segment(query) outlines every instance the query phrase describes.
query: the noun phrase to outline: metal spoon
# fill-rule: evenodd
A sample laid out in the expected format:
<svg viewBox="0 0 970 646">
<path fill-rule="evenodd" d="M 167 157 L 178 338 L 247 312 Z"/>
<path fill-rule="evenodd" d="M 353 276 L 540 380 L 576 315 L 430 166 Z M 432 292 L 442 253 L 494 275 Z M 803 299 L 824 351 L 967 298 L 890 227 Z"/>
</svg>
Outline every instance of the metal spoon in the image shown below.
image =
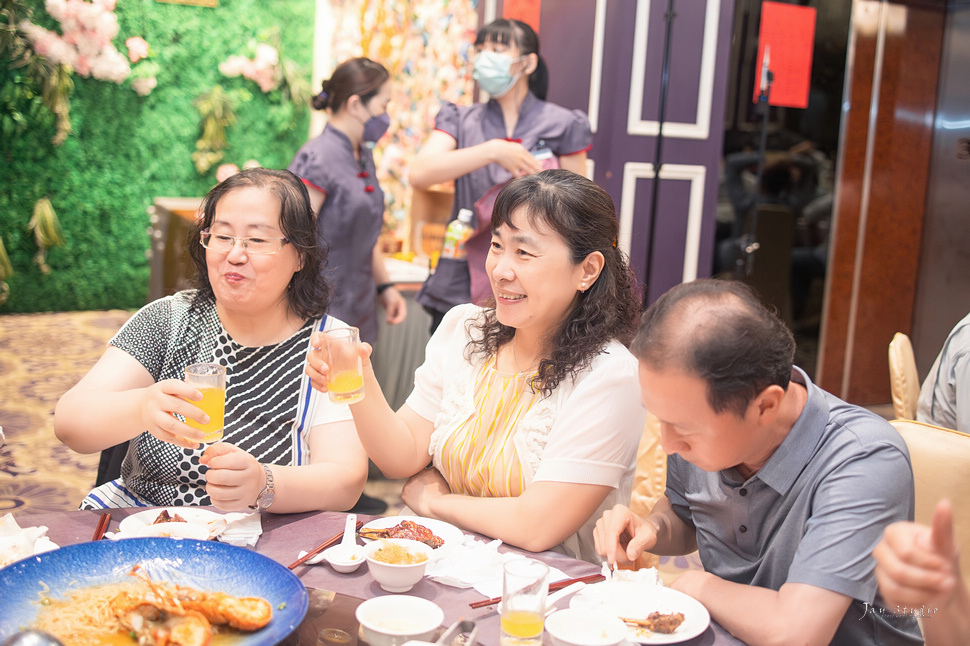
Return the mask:
<svg viewBox="0 0 970 646">
<path fill-rule="evenodd" d="M 1 646 L 64 646 L 61 641 L 49 634 L 38 630 L 30 629 L 12 635 L 3 642 Z"/>
</svg>

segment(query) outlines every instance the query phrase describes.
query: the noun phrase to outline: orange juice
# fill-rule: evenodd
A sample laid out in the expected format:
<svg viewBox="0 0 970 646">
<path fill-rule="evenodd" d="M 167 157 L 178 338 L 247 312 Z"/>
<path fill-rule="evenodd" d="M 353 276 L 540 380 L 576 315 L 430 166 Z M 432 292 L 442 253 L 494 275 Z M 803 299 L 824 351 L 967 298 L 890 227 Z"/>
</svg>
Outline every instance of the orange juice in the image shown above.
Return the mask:
<svg viewBox="0 0 970 646">
<path fill-rule="evenodd" d="M 206 424 L 200 424 L 190 419 L 186 419 L 186 424 L 203 431 L 205 435 L 202 441 L 208 443 L 220 441 L 223 437 L 225 402 L 226 395 L 225 389 L 203 387 L 199 389 L 203 396 L 202 402 L 194 401 L 190 402 L 202 409 L 210 418 L 210 422 Z"/>
<path fill-rule="evenodd" d="M 331 400 L 340 403 L 353 403 L 363 399 L 363 378 L 361 374 L 355 370 L 343 370 L 334 374 L 327 385 Z"/>
<path fill-rule="evenodd" d="M 544 616 L 536 612 L 528 611 L 509 610 L 501 613 L 501 626 L 503 637 L 508 636 L 515 638 L 522 639 L 541 637 L 544 624 Z M 515 643 L 513 639 L 509 641 Z"/>
</svg>

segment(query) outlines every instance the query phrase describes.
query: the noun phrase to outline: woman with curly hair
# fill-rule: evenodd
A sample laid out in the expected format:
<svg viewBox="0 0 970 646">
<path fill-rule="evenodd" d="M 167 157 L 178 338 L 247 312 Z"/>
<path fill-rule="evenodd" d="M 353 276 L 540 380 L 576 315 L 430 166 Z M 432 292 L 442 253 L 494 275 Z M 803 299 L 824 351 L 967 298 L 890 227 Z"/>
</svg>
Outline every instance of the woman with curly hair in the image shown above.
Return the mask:
<svg viewBox="0 0 970 646">
<path fill-rule="evenodd" d="M 531 551 L 555 550 L 598 563 L 592 539 L 593 526 L 603 510 L 629 499 L 645 413 L 639 402 L 636 360 L 625 346 L 634 333 L 639 311 L 632 272 L 616 245 L 618 225 L 612 200 L 602 188 L 570 170 L 549 170 L 512 180 L 498 195 L 492 217 L 492 241 L 486 265 L 494 299 L 485 307 L 468 304 L 451 309 L 427 346 L 425 363 L 415 372 L 415 390 L 396 414 L 386 403 L 369 363 L 370 347 L 364 344 L 365 399 L 350 406 L 361 442 L 373 461 L 389 478 L 410 478 L 403 488 L 404 502 L 418 515 L 439 519 Z M 306 370 L 314 387 L 325 391 L 329 375 L 323 337 L 315 335 Z"/>
</svg>

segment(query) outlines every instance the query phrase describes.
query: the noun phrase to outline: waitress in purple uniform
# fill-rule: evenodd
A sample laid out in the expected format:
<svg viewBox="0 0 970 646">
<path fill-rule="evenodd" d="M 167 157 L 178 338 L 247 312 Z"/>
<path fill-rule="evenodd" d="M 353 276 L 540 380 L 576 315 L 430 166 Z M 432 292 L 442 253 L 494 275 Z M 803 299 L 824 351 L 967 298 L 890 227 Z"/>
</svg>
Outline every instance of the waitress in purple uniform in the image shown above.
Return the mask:
<svg viewBox="0 0 970 646">
<path fill-rule="evenodd" d="M 389 74 L 382 65 L 366 58 L 354 58 L 340 64 L 311 103 L 315 109 L 327 110 L 330 116 L 323 132 L 300 149 L 288 168 L 304 181 L 318 219 L 319 242 L 329 248 L 328 263 L 323 275 L 332 285 L 333 295 L 328 313 L 360 329 L 361 339 L 374 344 L 378 330 L 376 300 L 385 308 L 387 322 L 395 325 L 406 317 L 406 301 L 390 281 L 377 243 L 383 222 L 384 194 L 377 181 L 372 151 L 373 144 L 386 132 L 389 122 L 387 107 L 390 100 Z"/>
<path fill-rule="evenodd" d="M 462 107 L 445 101 L 436 117 L 435 128 L 411 163 L 409 181 L 413 188 L 425 189 L 437 183 L 455 180 L 455 197 L 451 221 L 462 207 L 475 210 L 475 204 L 489 189 L 514 177 L 539 172 L 557 157 L 559 167 L 585 175 L 587 152 L 591 147 L 592 136 L 587 116 L 580 111 L 567 109 L 545 101 L 548 73 L 544 60 L 539 56 L 538 36 L 529 25 L 521 21 L 499 19 L 481 28 L 476 37 L 473 77 L 490 98 L 487 102 Z M 419 292 L 417 300 L 432 316 L 432 331 L 436 328 L 445 312 L 455 305 L 471 301 L 469 270 L 484 274 L 484 260 L 470 268 L 466 260 L 440 258 L 434 272 Z"/>
</svg>

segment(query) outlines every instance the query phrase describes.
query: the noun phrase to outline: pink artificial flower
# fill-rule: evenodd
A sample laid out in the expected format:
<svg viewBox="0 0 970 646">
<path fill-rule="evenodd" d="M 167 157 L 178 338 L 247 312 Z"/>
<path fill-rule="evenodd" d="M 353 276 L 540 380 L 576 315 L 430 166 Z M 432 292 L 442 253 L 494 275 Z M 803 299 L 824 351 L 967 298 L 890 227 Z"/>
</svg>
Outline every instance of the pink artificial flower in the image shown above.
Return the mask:
<svg viewBox="0 0 970 646">
<path fill-rule="evenodd" d="M 95 0 L 99 3 L 108 11 L 114 11 L 116 7 L 116 0 Z"/>
<path fill-rule="evenodd" d="M 86 56 L 79 55 L 76 61 L 74 66 L 76 72 L 80 75 L 84 77 L 89 77 L 91 69 L 91 64 L 89 60 Z"/>
<path fill-rule="evenodd" d="M 131 37 L 125 40 L 125 44 L 128 49 L 128 56 L 131 63 L 135 63 L 142 59 L 147 57 L 149 52 L 149 44 L 142 37 Z"/>
<path fill-rule="evenodd" d="M 226 163 L 218 166 L 216 173 L 216 180 L 221 183 L 221 182 L 238 173 L 240 170 L 237 165 L 230 163 Z"/>
<path fill-rule="evenodd" d="M 153 76 L 151 77 L 144 77 L 136 79 L 132 82 L 132 87 L 139 96 L 147 96 L 157 85 L 157 78 Z"/>
</svg>

